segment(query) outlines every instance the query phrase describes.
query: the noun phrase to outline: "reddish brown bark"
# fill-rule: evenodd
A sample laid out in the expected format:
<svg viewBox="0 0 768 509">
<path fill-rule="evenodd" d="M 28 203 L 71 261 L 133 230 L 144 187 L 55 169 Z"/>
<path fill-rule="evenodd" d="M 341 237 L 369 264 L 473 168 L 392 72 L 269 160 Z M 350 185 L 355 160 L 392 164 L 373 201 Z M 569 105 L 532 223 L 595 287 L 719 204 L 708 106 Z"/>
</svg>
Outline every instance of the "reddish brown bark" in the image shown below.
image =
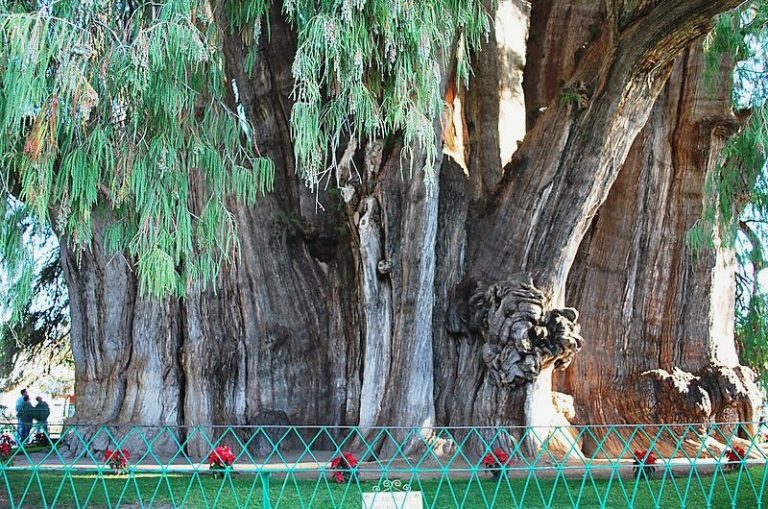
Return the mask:
<svg viewBox="0 0 768 509">
<path fill-rule="evenodd" d="M 754 419 L 755 392 L 753 373 L 739 364 L 734 345 L 733 329 L 735 260 L 733 250 L 722 247 L 713 252 L 693 250 L 685 241 L 686 232 L 701 218 L 706 201 L 714 198 L 704 195 L 704 180 L 716 169 L 724 142 L 740 125 L 731 108 L 730 83 L 722 81 L 718 90 L 712 91 L 704 71 L 703 42 L 698 43 L 680 58 L 642 133 L 638 136 L 620 174 L 582 246 L 569 279 L 568 299 L 580 308 L 583 333 L 597 342 L 596 348 L 586 348 L 558 385 L 575 398 L 577 423 L 648 423 L 729 422 Z M 618 452 L 623 445 L 619 440 L 608 440 L 605 446 Z"/>
<path fill-rule="evenodd" d="M 519 273 L 528 274 L 546 297 L 545 310 L 563 306 L 567 274 L 586 230 L 618 174 L 632 142 L 644 124 L 670 72 L 674 58 L 706 30 L 713 14 L 727 5 L 708 2 L 645 3 L 642 9 L 619 11 L 609 6 L 603 13 L 597 6 L 593 15 L 602 18 L 601 30 L 572 68 L 566 60 L 555 67 L 571 73 L 525 139 L 508 168 L 497 192 L 470 211 L 465 263 L 462 274 L 467 294 L 455 296 L 459 303 L 474 293 L 474 288 L 511 280 Z M 499 341 L 493 328 L 477 332 L 460 324 L 469 322 L 470 310 L 458 310 L 457 328 L 452 331 L 460 342 L 454 358 L 472 360 L 456 367 L 457 385 L 443 389 L 455 400 L 473 402 L 453 409 L 451 421 L 493 424 L 508 423 L 545 426 L 564 422 L 553 407 L 549 379 L 552 369 L 568 365 L 545 349 L 539 352 L 541 373 L 534 382 L 521 388 L 495 383 L 487 371 L 499 369 L 496 365 L 476 361 L 479 357 L 487 361 L 482 352 Z M 525 367 L 525 354 L 501 368 L 509 374 Z M 572 21 L 561 13 L 568 3 L 557 3 L 548 13 L 564 23 Z M 534 50 L 548 37 L 531 31 Z M 511 344 L 515 334 L 502 329 L 502 344 Z M 556 26 L 566 33 L 569 28 L 537 21 L 531 28 Z M 575 48 L 563 48 L 565 56 L 570 51 L 576 56 Z M 493 303 L 489 313 L 498 312 Z M 530 320 L 531 326 L 543 325 Z"/>
</svg>

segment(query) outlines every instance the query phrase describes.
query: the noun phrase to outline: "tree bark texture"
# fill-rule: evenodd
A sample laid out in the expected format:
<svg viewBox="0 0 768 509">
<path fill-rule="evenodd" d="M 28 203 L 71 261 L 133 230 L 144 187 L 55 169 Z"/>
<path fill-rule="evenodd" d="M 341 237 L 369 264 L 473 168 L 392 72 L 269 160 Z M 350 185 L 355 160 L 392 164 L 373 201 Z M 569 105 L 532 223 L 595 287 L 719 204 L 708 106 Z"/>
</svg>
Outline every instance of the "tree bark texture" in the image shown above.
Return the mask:
<svg viewBox="0 0 768 509">
<path fill-rule="evenodd" d="M 539 1 L 506 0 L 499 3 L 494 29 L 475 62 L 475 78 L 469 91 L 457 90 L 447 62 L 442 82 L 453 111 L 435 120 L 447 149 L 433 184 L 416 174 L 403 178 L 400 138 L 347 143 L 336 176 L 340 192 L 309 192 L 296 176 L 289 129 L 292 62 L 296 41 L 276 9 L 252 76 L 243 71 L 244 48 L 237 34 L 224 35 L 228 78 L 234 80 L 255 130 L 260 151 L 275 160 L 277 189 L 251 209 L 232 203 L 240 237 L 240 260 L 222 275 L 216 291 L 190 287 L 186 299 L 150 302 L 140 298 L 129 260 L 103 253 L 98 227 L 91 251 L 75 255 L 62 245 L 62 259 L 72 304 L 72 341 L 75 354 L 79 421 L 180 425 L 231 424 L 413 426 L 428 430 L 435 425 L 549 426 L 568 423 L 552 402 L 552 374 L 578 358 L 613 352 L 590 382 L 603 387 L 612 361 L 621 372 L 640 374 L 631 363 L 648 348 L 659 348 L 659 364 L 647 362 L 648 369 L 702 370 L 717 358 L 736 374 L 737 360 L 711 345 L 696 310 L 682 321 L 665 318 L 664 310 L 690 301 L 709 305 L 710 289 L 679 286 L 695 283 L 681 244 L 676 244 L 677 273 L 627 272 L 624 263 L 591 269 L 590 256 L 600 260 L 600 221 L 590 229 L 629 153 L 631 157 L 615 193 L 655 178 L 633 163 L 630 147 L 649 117 L 667 130 L 675 126 L 653 106 L 666 84 L 675 60 L 708 30 L 714 16 L 740 3 L 736 0 L 611 2 Z M 585 285 L 593 270 L 645 277 L 643 284 L 692 289 L 674 296 L 647 287 L 659 311 L 648 317 L 663 323 L 656 342 L 621 356 L 619 346 L 603 344 L 617 337 L 595 325 L 622 320 L 628 311 Z M 691 212 L 657 219 L 642 208 L 636 210 L 639 229 L 667 223 L 666 245 L 678 241 L 702 196 L 692 175 L 675 197 L 686 200 Z M 706 164 L 713 162 L 725 133 L 709 120 L 721 118 L 708 110 L 697 128 L 713 134 Z M 580 246 L 579 265 L 566 298 L 566 282 Z M 620 414 L 589 412 L 592 423 Z M 665 91 L 670 109 L 685 102 Z M 662 372 L 641 379 L 666 384 Z M 571 376 L 560 384 L 573 392 L 575 384 Z M 578 409 L 591 408 L 580 396 L 576 394 Z M 424 157 L 414 148 L 415 167 Z"/>
<path fill-rule="evenodd" d="M 568 300 L 582 310 L 581 323 L 584 335 L 599 341 L 601 348 L 585 349 L 569 371 L 562 375 L 557 386 L 574 397 L 577 423 L 656 423 L 731 422 L 757 419 L 753 372 L 739 364 L 734 345 L 733 320 L 735 292 L 735 259 L 733 250 L 722 246 L 716 250 L 696 252 L 686 245 L 685 234 L 701 217 L 707 197 L 702 193 L 708 173 L 715 171 L 724 143 L 740 125 L 731 108 L 730 84 L 724 80 L 714 92 L 704 72 L 704 50 L 700 40 L 680 58 L 642 133 L 637 137 L 616 183 L 592 224 L 569 277 Z M 604 444 L 615 453 L 625 445 L 614 435 Z"/>
</svg>

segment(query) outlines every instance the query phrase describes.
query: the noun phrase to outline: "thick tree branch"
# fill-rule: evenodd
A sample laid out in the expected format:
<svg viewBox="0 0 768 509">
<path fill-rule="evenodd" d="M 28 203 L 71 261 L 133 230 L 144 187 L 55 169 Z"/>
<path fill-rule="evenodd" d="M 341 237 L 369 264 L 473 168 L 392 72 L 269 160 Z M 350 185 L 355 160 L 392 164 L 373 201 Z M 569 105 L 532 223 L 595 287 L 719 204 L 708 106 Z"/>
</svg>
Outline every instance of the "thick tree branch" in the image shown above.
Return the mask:
<svg viewBox="0 0 768 509">
<path fill-rule="evenodd" d="M 646 121 L 652 106 L 668 77 L 673 59 L 694 40 L 707 32 L 714 16 L 738 5 L 739 0 L 707 1 L 679 1 L 656 2 L 654 7 L 632 22 L 615 37 L 615 27 L 606 29 L 588 49 L 572 80 L 562 88 L 560 96 L 554 99 L 532 132 L 528 134 L 503 180 L 492 215 L 481 219 L 472 252 L 478 270 L 472 275 L 477 279 L 486 280 L 522 270 L 531 273 L 537 286 L 558 299 L 579 244 L 590 222 L 614 181 L 635 137 Z"/>
</svg>

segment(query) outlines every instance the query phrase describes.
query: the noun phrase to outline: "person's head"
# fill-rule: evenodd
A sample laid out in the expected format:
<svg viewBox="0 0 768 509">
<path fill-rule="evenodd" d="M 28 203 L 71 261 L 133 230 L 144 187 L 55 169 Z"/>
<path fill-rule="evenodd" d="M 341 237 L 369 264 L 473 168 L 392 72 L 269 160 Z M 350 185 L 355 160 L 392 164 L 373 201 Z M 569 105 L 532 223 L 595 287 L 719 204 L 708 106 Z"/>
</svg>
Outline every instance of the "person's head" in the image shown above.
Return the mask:
<svg viewBox="0 0 768 509">
<path fill-rule="evenodd" d="M 23 396 L 27 396 L 28 394 L 27 389 L 25 388 L 21 390 L 21 395 Z"/>
<path fill-rule="evenodd" d="M 43 398 L 42 396 L 38 396 L 35 398 L 38 403 L 43 402 Z"/>
<path fill-rule="evenodd" d="M 28 394 L 25 394 L 24 396 L 24 400 L 25 402 L 30 401 L 30 398 Z"/>
</svg>

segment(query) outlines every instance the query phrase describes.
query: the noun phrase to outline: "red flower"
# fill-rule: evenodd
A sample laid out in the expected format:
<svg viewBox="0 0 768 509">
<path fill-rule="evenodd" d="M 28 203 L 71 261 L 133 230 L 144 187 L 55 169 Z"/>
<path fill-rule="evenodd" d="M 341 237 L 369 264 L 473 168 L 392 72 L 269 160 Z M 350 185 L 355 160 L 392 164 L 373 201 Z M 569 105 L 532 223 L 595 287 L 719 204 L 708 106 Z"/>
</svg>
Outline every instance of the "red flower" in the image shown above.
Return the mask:
<svg viewBox="0 0 768 509">
<path fill-rule="evenodd" d="M 637 450 L 633 452 L 635 464 L 651 465 L 656 463 L 657 459 L 653 453 L 646 450 Z"/>
<path fill-rule="evenodd" d="M 335 469 L 341 468 L 342 469 L 348 469 L 356 467 L 358 463 L 358 459 L 351 453 L 347 452 L 342 452 L 342 456 L 338 456 L 332 459 L 330 463 L 330 466 Z"/>
<path fill-rule="evenodd" d="M 16 444 L 15 440 L 8 434 L 2 434 L 0 437 L 0 461 L 5 462 L 11 458 L 13 454 L 13 448 Z"/>
<path fill-rule="evenodd" d="M 743 461 L 745 457 L 745 450 L 741 447 L 736 446 L 732 449 L 727 449 L 725 452 L 725 456 L 729 462 L 735 463 Z"/>
<path fill-rule="evenodd" d="M 332 475 L 336 483 L 343 483 L 347 482 L 350 472 L 348 471 L 358 466 L 358 460 L 352 453 L 346 452 L 342 452 L 343 454 L 332 459 L 330 463 L 330 467 L 337 470 Z"/>
<path fill-rule="evenodd" d="M 482 460 L 482 464 L 483 464 L 485 468 L 498 468 L 501 466 L 506 466 L 509 461 L 509 454 L 501 449 L 494 449 L 491 453 L 487 454 Z"/>
<path fill-rule="evenodd" d="M 235 455 L 228 446 L 218 446 L 208 455 L 208 462 L 211 468 L 224 468 L 232 465 L 235 460 Z"/>
<path fill-rule="evenodd" d="M 108 449 L 105 452 L 105 457 L 104 461 L 112 468 L 116 470 L 122 470 L 126 468 L 129 460 L 130 460 L 130 452 L 126 449 L 118 449 L 113 451 Z"/>
</svg>

